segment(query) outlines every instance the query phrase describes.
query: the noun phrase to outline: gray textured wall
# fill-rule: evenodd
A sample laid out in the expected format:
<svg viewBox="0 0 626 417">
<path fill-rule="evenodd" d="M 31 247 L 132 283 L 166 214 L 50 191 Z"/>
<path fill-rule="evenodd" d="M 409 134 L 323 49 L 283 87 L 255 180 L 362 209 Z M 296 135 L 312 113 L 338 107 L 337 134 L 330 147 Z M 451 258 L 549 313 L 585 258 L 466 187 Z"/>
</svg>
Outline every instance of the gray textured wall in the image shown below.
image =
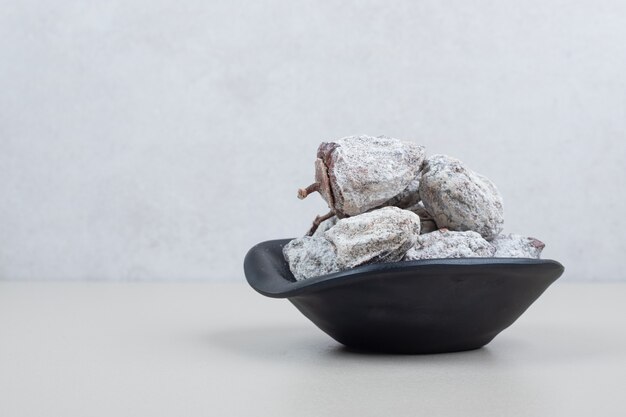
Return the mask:
<svg viewBox="0 0 626 417">
<path fill-rule="evenodd" d="M 303 234 L 314 214 L 326 209 L 320 197 L 297 201 L 294 191 L 312 181 L 315 150 L 320 141 L 356 133 L 383 134 L 422 142 L 431 153 L 453 154 L 495 181 L 505 198 L 506 230 L 534 235 L 548 243 L 544 255 L 564 262 L 568 280 L 624 279 L 620 259 L 626 249 L 624 179 L 626 172 L 626 2 L 616 1 L 322 1 L 75 1 L 49 2 L 38 0 L 0 3 L 0 279 L 241 280 L 243 254 L 257 241 Z"/>
</svg>

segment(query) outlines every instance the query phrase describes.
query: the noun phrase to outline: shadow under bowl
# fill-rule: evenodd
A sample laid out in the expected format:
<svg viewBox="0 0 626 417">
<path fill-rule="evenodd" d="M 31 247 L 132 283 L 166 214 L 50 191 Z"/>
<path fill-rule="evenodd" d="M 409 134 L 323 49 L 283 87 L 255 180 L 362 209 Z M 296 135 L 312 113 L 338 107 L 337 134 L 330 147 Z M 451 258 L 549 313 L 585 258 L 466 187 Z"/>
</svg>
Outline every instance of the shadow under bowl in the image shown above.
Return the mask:
<svg viewBox="0 0 626 417">
<path fill-rule="evenodd" d="M 365 265 L 340 272 L 299 281 L 295 281 L 281 250 L 292 239 L 281 239 L 262 242 L 251 248 L 244 259 L 244 270 L 248 283 L 259 293 L 272 298 L 286 298 L 303 314 L 322 330 L 340 343 L 358 350 L 411 354 L 452 352 L 481 348 L 512 323 L 563 273 L 564 268 L 559 262 L 552 260 L 512 258 L 480 258 L 434 259 Z"/>
</svg>

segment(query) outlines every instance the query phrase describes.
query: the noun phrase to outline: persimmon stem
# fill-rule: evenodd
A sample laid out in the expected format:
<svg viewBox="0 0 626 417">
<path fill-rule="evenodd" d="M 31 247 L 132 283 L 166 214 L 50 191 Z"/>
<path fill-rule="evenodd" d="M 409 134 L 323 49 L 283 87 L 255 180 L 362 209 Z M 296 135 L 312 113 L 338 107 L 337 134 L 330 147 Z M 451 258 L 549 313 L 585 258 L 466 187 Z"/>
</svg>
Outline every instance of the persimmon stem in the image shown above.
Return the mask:
<svg viewBox="0 0 626 417">
<path fill-rule="evenodd" d="M 312 184 L 305 188 L 302 188 L 298 189 L 298 197 L 299 199 L 303 199 L 307 197 L 310 194 L 314 192 L 319 192 L 320 186 L 321 185 L 317 182 Z"/>
<path fill-rule="evenodd" d="M 322 222 L 330 218 L 335 215 L 335 211 L 331 210 L 329 212 L 323 215 L 319 215 L 315 218 L 311 227 L 307 233 L 306 236 L 312 236 Z"/>
</svg>

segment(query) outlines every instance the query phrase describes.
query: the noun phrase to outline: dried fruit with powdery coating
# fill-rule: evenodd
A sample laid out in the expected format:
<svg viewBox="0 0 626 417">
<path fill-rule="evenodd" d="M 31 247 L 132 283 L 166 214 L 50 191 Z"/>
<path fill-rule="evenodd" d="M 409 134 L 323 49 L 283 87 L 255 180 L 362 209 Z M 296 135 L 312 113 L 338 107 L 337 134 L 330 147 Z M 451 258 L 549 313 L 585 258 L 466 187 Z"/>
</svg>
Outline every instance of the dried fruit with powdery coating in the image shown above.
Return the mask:
<svg viewBox="0 0 626 417">
<path fill-rule="evenodd" d="M 340 139 L 333 142 L 323 143 L 319 146 L 315 164 L 316 170 L 316 183 L 298 191 L 298 198 L 304 198 L 312 192 L 318 191 L 326 201 L 331 211 L 340 218 L 357 215 L 381 206 L 407 189 L 411 183 L 415 181 L 424 159 L 425 151 L 424 147 L 389 137 L 353 136 Z"/>
<path fill-rule="evenodd" d="M 419 190 L 419 186 L 421 177 L 421 171 L 419 171 L 417 175 L 402 192 L 392 198 L 383 204 L 383 206 L 394 206 L 402 208 L 407 208 L 415 205 L 420 202 Z"/>
<path fill-rule="evenodd" d="M 309 236 L 295 239 L 286 244 L 283 248 L 283 254 L 296 280 L 301 280 L 309 278 L 328 274 L 340 271 L 336 262 L 337 256 L 333 246 L 326 238 L 318 236 L 313 237 Z"/>
<path fill-rule="evenodd" d="M 507 235 L 499 235 L 491 242 L 496 249 L 494 257 L 530 258 L 540 258 L 540 255 L 546 244 L 533 237 L 527 237 L 515 234 L 509 234 Z"/>
<path fill-rule="evenodd" d="M 495 251 L 494 247 L 477 233 L 472 231 L 458 232 L 441 229 L 437 231 L 419 236 L 414 247 L 407 252 L 404 258 L 407 261 L 423 259 L 454 258 L 479 257 L 492 257 Z"/>
<path fill-rule="evenodd" d="M 437 226 L 431 215 L 426 210 L 422 202 L 415 205 L 408 208 L 407 209 L 417 214 L 420 218 L 420 234 L 430 233 L 439 229 Z"/>
<path fill-rule="evenodd" d="M 420 230 L 420 219 L 415 213 L 395 207 L 386 207 L 355 216 L 339 220 L 337 224 L 323 234 L 334 245 L 337 255 L 337 263 L 340 269 L 350 268 L 367 263 L 380 262 L 393 262 L 401 260 L 405 254 L 415 243 Z"/>
<path fill-rule="evenodd" d="M 474 231 L 480 233 L 485 239 L 490 240 L 499 234 L 502 229 L 504 220 L 502 199 L 493 183 L 485 177 L 469 169 L 460 160 L 444 155 L 433 155 L 425 160 L 419 190 L 420 196 L 426 209 L 433 217 L 438 227 L 456 231 Z"/>
</svg>

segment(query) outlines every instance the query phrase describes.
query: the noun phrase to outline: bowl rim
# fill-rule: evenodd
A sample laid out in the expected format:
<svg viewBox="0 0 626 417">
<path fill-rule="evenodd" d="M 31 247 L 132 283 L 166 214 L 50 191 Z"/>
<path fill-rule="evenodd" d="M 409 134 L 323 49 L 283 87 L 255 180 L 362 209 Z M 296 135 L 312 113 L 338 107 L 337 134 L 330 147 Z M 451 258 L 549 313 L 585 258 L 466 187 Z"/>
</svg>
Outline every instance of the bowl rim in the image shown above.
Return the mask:
<svg viewBox="0 0 626 417">
<path fill-rule="evenodd" d="M 268 240 L 255 244 L 247 253 L 244 260 L 244 271 L 247 281 L 252 288 L 261 294 L 273 298 L 288 298 L 319 290 L 370 278 L 374 278 L 382 272 L 405 271 L 416 271 L 431 272 L 438 269 L 461 268 L 497 268 L 503 266 L 517 267 L 522 266 L 535 266 L 554 269 L 556 280 L 564 271 L 563 265 L 557 261 L 551 259 L 478 257 L 468 258 L 441 258 L 368 264 L 333 273 L 310 278 L 299 281 L 295 280 L 288 267 L 287 272 L 294 281 L 287 280 L 274 268 L 269 265 L 265 268 L 259 268 L 255 261 L 268 256 L 260 252 L 267 253 L 269 249 L 277 250 L 278 246 L 282 247 L 294 238 Z"/>
</svg>

